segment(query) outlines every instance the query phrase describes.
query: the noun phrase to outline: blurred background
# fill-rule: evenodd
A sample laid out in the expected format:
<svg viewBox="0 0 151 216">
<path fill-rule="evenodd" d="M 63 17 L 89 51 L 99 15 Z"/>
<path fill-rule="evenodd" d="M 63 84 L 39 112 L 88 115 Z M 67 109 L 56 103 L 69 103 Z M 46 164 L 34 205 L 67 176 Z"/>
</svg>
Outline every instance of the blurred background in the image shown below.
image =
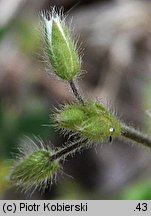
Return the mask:
<svg viewBox="0 0 151 216">
<path fill-rule="evenodd" d="M 25 195 L 18 189 L 10 186 L 7 182 L 6 177 L 9 174 L 8 161 L 13 158 L 17 148 L 27 135 L 31 138 L 35 135 L 40 137 L 46 142 L 51 141 L 54 145 L 59 146 L 64 142 L 64 138 L 60 135 L 51 127 L 42 126 L 44 125 L 51 124 L 50 116 L 54 107 L 61 103 L 65 103 L 74 99 L 66 84 L 55 79 L 46 73 L 46 66 L 43 60 L 43 44 L 40 29 L 39 11 L 50 8 L 55 5 L 59 7 L 63 6 L 65 11 L 69 11 L 68 19 L 73 18 L 73 25 L 77 34 L 80 34 L 80 41 L 84 50 L 82 69 L 85 72 L 78 84 L 82 87 L 85 96 L 93 99 L 97 98 L 116 112 L 118 117 L 123 121 L 150 134 L 151 134 L 151 120 L 146 114 L 146 110 L 151 109 L 151 2 L 146 0 L 141 1 L 131 0 L 56 0 L 0 0 L 0 199 L 113 199 L 151 199 L 151 152 L 149 149 L 116 140 L 112 144 L 106 143 L 97 145 L 97 147 L 82 152 L 67 160 L 63 165 L 66 175 L 59 178 L 57 184 L 48 189 L 42 194 L 36 190 L 30 198 Z"/>
</svg>

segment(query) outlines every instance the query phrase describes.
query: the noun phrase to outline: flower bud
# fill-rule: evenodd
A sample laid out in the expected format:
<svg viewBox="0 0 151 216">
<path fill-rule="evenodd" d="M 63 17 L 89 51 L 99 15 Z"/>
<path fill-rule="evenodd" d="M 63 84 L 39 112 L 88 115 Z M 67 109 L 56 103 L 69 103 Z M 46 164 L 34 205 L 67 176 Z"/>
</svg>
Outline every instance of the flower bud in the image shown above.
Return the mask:
<svg viewBox="0 0 151 216">
<path fill-rule="evenodd" d="M 81 123 L 85 118 L 85 114 L 83 108 L 82 110 L 79 104 L 75 104 L 73 105 L 65 105 L 63 109 L 64 110 L 58 110 L 58 113 L 54 115 L 55 121 L 57 124 L 58 125 L 59 123 L 59 127 L 62 128 L 72 130 L 72 129 L 74 130 L 76 125 L 82 124 Z"/>
<path fill-rule="evenodd" d="M 81 136 L 81 138 L 88 140 L 91 142 L 95 142 L 99 141 L 103 142 L 107 139 L 109 139 L 120 136 L 121 132 L 121 128 L 120 124 L 116 118 L 108 111 L 101 105 L 95 102 L 86 102 L 84 106 L 80 104 L 65 105 L 58 113 L 54 115 L 54 117 L 57 127 L 63 129 L 77 133 Z"/>
<path fill-rule="evenodd" d="M 77 76 L 80 71 L 80 59 L 77 52 L 75 43 L 73 41 L 69 30 L 65 23 L 65 18 L 61 17 L 57 13 L 53 7 L 51 14 L 50 20 L 46 19 L 49 17 L 44 14 L 42 15 L 44 23 L 44 29 L 45 33 L 44 34 L 46 45 L 46 51 L 48 58 L 49 63 L 50 63 L 55 74 L 61 79 L 69 81 L 73 79 Z"/>
<path fill-rule="evenodd" d="M 60 161 L 56 160 L 51 161 L 52 152 L 43 149 L 39 149 L 32 152 L 31 154 L 27 155 L 25 153 L 25 156 L 19 160 L 19 161 L 14 167 L 11 174 L 10 178 L 11 182 L 17 186 L 21 186 L 22 187 L 26 190 L 30 189 L 34 187 L 37 188 L 38 186 L 40 187 L 45 185 L 42 184 L 46 184 L 49 179 L 53 177 L 53 175 L 55 175 L 59 169 L 59 162 Z"/>
</svg>

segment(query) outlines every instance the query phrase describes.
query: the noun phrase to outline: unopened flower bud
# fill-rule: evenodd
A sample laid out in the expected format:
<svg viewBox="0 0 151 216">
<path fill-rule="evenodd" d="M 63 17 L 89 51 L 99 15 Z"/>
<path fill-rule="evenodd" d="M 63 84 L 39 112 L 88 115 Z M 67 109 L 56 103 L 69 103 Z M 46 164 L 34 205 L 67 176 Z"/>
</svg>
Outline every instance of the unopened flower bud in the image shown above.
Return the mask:
<svg viewBox="0 0 151 216">
<path fill-rule="evenodd" d="M 78 134 L 84 139 L 88 140 L 91 142 L 95 142 L 99 141 L 103 142 L 107 139 L 112 139 L 112 138 L 120 136 L 121 132 L 121 128 L 120 124 L 116 118 L 108 111 L 101 105 L 95 102 L 86 102 L 84 106 L 80 104 L 78 104 L 66 105 L 55 114 L 54 117 L 57 127 L 68 131 L 71 131 Z"/>
<path fill-rule="evenodd" d="M 56 160 L 51 161 L 52 152 L 49 151 L 44 149 L 38 149 L 27 155 L 25 154 L 16 164 L 13 168 L 10 178 L 10 181 L 17 186 L 19 186 L 25 189 L 26 190 L 43 186 L 43 187 L 47 185 L 44 184 L 47 184 L 48 180 L 52 178 L 56 174 L 60 167 L 59 162 L 60 161 Z"/>
<path fill-rule="evenodd" d="M 73 41 L 69 30 L 65 23 L 65 18 L 61 18 L 59 14 L 56 12 L 54 8 L 53 8 L 49 18 L 44 14 L 42 15 L 44 23 L 44 34 L 46 45 L 46 52 L 48 57 L 48 61 L 51 65 L 54 72 L 59 78 L 69 81 L 75 78 L 79 74 L 80 70 L 80 58 L 79 58 L 75 43 Z"/>
</svg>

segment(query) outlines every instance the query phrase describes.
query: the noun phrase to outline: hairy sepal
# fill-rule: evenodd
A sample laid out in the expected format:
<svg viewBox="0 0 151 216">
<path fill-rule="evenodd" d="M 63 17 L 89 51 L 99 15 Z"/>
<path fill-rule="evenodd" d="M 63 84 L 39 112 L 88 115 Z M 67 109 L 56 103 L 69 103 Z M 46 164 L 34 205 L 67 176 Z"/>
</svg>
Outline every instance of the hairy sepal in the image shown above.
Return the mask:
<svg viewBox="0 0 151 216">
<path fill-rule="evenodd" d="M 43 12 L 42 16 L 44 23 L 44 37 L 46 45 L 46 51 L 48 58 L 48 60 L 54 72 L 57 76 L 63 80 L 67 80 L 68 81 L 72 80 L 77 77 L 80 71 L 81 63 L 80 57 L 78 53 L 76 44 L 72 39 L 70 31 L 65 22 L 65 18 L 61 15 L 53 8 L 49 15 L 49 19 Z"/>
<path fill-rule="evenodd" d="M 18 155 L 18 159 L 15 160 L 12 169 L 10 176 L 10 181 L 12 184 L 22 188 L 25 191 L 33 190 L 37 188 L 43 189 L 44 190 L 47 186 L 49 182 L 56 178 L 57 172 L 59 171 L 60 167 L 59 160 L 55 160 L 51 161 L 51 157 L 54 153 L 54 152 L 45 147 L 41 142 L 40 146 L 33 142 L 34 146 L 30 147 L 31 148 L 26 149 L 22 147 L 19 154 Z M 28 145 L 27 142 L 26 145 Z"/>
<path fill-rule="evenodd" d="M 76 104 L 66 105 L 59 110 L 54 116 L 54 120 L 58 128 L 60 128 L 64 130 L 71 131 L 80 135 L 81 138 L 90 142 L 95 142 L 99 141 L 102 142 L 110 138 L 110 137 L 114 138 L 120 136 L 121 132 L 121 127 L 119 121 L 104 107 L 100 104 L 95 102 L 86 102 L 84 106 L 80 104 Z"/>
</svg>

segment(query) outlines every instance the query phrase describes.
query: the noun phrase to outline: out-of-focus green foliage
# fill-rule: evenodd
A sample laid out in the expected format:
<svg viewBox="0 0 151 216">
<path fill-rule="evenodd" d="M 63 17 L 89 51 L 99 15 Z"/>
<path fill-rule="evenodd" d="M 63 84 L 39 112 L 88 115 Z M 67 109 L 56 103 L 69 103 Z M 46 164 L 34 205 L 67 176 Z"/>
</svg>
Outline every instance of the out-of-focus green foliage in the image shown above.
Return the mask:
<svg viewBox="0 0 151 216">
<path fill-rule="evenodd" d="M 3 194 L 5 191 L 6 190 L 9 188 L 9 182 L 7 180 L 7 176 L 9 175 L 10 167 L 10 163 L 5 161 L 0 160 L 0 199 L 3 195 Z"/>
<path fill-rule="evenodd" d="M 0 43 L 1 41 L 7 32 L 8 32 L 9 28 L 8 26 L 6 27 L 0 28 Z"/>
<path fill-rule="evenodd" d="M 59 199 L 68 199 L 73 200 L 80 199 L 84 199 L 84 192 L 78 183 L 73 181 L 69 179 L 66 179 L 62 180 L 62 181 L 61 185 L 58 185 L 57 196 L 58 194 Z"/>
<path fill-rule="evenodd" d="M 48 110 L 42 100 L 38 100 L 34 98 L 32 98 L 28 100 L 28 101 L 20 112 L 10 107 L 0 104 L 0 129 L 1 127 L 0 134 L 0 156 L 1 158 L 10 157 L 11 153 L 15 151 L 16 147 L 16 144 L 18 144 L 20 139 L 24 137 L 25 136 L 34 136 L 32 135 L 38 136 L 45 140 L 53 136 L 54 131 L 51 125 L 48 114 Z M 50 127 L 46 127 L 42 126 L 45 124 L 48 125 L 49 123 Z"/>
<path fill-rule="evenodd" d="M 38 54 L 37 53 L 38 48 L 39 50 L 40 40 L 38 28 L 38 25 L 35 23 L 31 23 L 29 26 L 29 21 L 27 20 L 23 21 L 21 21 L 16 23 L 14 28 L 16 36 L 18 43 L 20 46 L 22 52 L 28 55 Z"/>
<path fill-rule="evenodd" d="M 136 183 L 132 185 L 128 188 L 123 193 L 121 197 L 121 199 L 128 200 L 151 200 L 151 181 L 145 180 L 147 181 L 143 180 L 141 181 Z"/>
</svg>

